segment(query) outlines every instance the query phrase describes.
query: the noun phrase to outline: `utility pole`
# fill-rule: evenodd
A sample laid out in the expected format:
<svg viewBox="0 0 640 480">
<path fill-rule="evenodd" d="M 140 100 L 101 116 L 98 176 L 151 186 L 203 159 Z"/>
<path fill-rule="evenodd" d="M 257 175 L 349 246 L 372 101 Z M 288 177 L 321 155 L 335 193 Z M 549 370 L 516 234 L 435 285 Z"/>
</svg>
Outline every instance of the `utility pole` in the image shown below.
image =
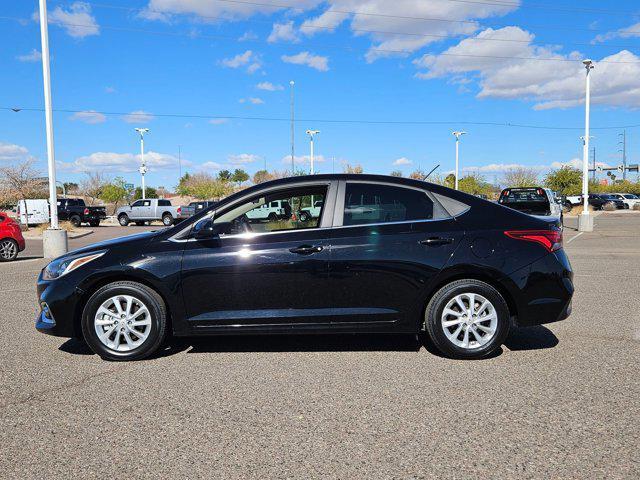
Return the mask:
<svg viewBox="0 0 640 480">
<path fill-rule="evenodd" d="M 150 129 L 146 128 L 135 128 L 135 131 L 139 133 L 140 137 L 141 157 L 141 165 L 139 171 L 141 175 L 141 179 L 142 199 L 146 199 L 145 175 L 147 171 L 147 169 L 144 158 L 144 135 L 150 132 Z"/>
<path fill-rule="evenodd" d="M 592 179 L 595 183 L 596 179 L 596 150 L 595 146 L 593 147 L 592 148 L 592 156 L 593 172 Z"/>
<path fill-rule="evenodd" d="M 66 253 L 68 249 L 68 239 L 66 230 L 59 229 L 57 206 L 57 201 L 55 161 L 52 106 L 48 33 L 48 21 L 46 0 L 39 0 L 39 15 L 41 35 L 41 41 L 45 111 L 46 134 L 48 167 L 49 187 L 50 227 L 43 234 L 43 252 L 45 258 L 55 258 Z"/>
<path fill-rule="evenodd" d="M 306 133 L 310 138 L 310 173 L 312 176 L 315 172 L 314 171 L 314 136 L 320 133 L 320 131 L 318 130 L 307 130 Z"/>
<path fill-rule="evenodd" d="M 588 207 L 588 164 L 590 116 L 590 72 L 594 68 L 592 60 L 586 58 L 583 62 L 586 69 L 585 92 L 585 131 L 583 143 L 583 186 L 582 190 L 583 200 L 583 210 L 578 219 L 578 230 L 589 232 L 593 230 L 593 217 L 589 214 Z"/>
<path fill-rule="evenodd" d="M 626 130 L 622 130 L 624 132 L 618 135 L 622 137 L 622 141 L 618 143 L 620 144 L 618 145 L 622 145 L 622 149 L 620 151 L 622 152 L 623 168 L 623 181 L 627 180 L 626 179 L 627 167 L 626 142 Z"/>
<path fill-rule="evenodd" d="M 294 135 L 295 126 L 294 109 L 294 89 L 295 83 L 292 79 L 290 82 L 290 117 L 291 123 L 290 127 L 291 143 L 291 176 L 295 176 L 295 158 Z"/>
<path fill-rule="evenodd" d="M 463 131 L 455 131 L 451 133 L 456 137 L 455 150 L 455 190 L 458 190 L 459 180 L 459 145 L 460 137 L 467 133 Z"/>
</svg>

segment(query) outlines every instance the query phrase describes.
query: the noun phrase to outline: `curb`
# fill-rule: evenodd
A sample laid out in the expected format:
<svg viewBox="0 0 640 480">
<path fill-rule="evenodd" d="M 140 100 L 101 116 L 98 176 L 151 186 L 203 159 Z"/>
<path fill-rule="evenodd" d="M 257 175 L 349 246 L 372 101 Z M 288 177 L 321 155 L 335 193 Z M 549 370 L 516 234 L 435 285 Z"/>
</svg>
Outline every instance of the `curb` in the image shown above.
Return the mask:
<svg viewBox="0 0 640 480">
<path fill-rule="evenodd" d="M 68 239 L 78 239 L 89 235 L 95 232 L 92 230 L 87 230 L 82 232 L 74 233 L 68 233 Z M 42 240 L 42 235 L 32 236 L 28 235 L 30 236 L 24 236 L 25 240 Z"/>
</svg>

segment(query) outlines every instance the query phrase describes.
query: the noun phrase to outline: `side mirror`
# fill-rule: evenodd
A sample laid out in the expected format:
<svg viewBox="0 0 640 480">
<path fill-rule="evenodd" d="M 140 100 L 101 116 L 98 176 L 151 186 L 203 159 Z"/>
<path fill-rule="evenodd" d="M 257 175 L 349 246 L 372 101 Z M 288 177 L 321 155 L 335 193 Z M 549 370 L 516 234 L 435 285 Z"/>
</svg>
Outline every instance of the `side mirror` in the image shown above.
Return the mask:
<svg viewBox="0 0 640 480">
<path fill-rule="evenodd" d="M 227 232 L 230 227 L 230 223 L 226 222 L 214 224 L 211 219 L 204 219 L 197 223 L 194 228 L 194 238 L 197 240 L 211 240 L 218 239 L 220 234 Z"/>
</svg>

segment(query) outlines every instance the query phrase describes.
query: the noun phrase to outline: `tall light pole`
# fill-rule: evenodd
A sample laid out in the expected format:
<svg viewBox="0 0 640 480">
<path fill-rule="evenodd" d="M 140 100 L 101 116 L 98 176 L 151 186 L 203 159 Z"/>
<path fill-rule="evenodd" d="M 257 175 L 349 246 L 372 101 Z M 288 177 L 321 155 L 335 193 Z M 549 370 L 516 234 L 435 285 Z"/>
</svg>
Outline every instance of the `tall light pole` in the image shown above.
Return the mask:
<svg viewBox="0 0 640 480">
<path fill-rule="evenodd" d="M 290 126 L 291 144 L 291 176 L 294 176 L 295 172 L 295 161 L 294 132 L 295 128 L 294 113 L 294 89 L 295 83 L 292 79 L 290 82 L 290 118 L 291 122 Z"/>
<path fill-rule="evenodd" d="M 626 130 L 622 130 L 624 132 L 618 135 L 622 137 L 622 141 L 618 143 L 623 146 L 621 150 L 620 150 L 622 154 L 623 164 L 623 181 L 627 180 L 626 179 L 627 166 L 626 141 Z"/>
<path fill-rule="evenodd" d="M 57 206 L 57 199 L 54 144 L 50 68 L 48 36 L 48 21 L 46 0 L 39 0 L 39 17 L 40 21 L 43 77 L 45 109 L 47 153 L 48 165 L 49 189 L 50 219 L 50 227 L 43 234 L 43 252 L 45 258 L 54 258 L 68 252 L 68 240 L 66 231 L 59 229 Z"/>
<path fill-rule="evenodd" d="M 314 171 L 314 136 L 320 133 L 320 131 L 318 130 L 307 130 L 306 133 L 310 138 L 310 173 L 312 176 L 315 172 Z"/>
<path fill-rule="evenodd" d="M 460 137 L 467 133 L 463 131 L 455 131 L 451 133 L 456 137 L 455 146 L 455 190 L 458 190 L 459 184 L 459 145 Z"/>
<path fill-rule="evenodd" d="M 590 71 L 594 68 L 592 60 L 586 58 L 583 62 L 586 69 L 585 94 L 585 131 L 583 143 L 583 186 L 582 190 L 583 198 L 583 211 L 579 217 L 578 222 L 578 231 L 593 231 L 593 217 L 589 214 L 588 207 L 588 185 L 589 155 L 590 101 Z"/>
<path fill-rule="evenodd" d="M 139 133 L 140 137 L 141 157 L 141 165 L 139 171 L 141 175 L 141 179 L 142 199 L 146 198 L 145 176 L 147 169 L 144 157 L 144 135 L 150 132 L 150 129 L 146 128 L 135 128 L 135 131 Z"/>
</svg>

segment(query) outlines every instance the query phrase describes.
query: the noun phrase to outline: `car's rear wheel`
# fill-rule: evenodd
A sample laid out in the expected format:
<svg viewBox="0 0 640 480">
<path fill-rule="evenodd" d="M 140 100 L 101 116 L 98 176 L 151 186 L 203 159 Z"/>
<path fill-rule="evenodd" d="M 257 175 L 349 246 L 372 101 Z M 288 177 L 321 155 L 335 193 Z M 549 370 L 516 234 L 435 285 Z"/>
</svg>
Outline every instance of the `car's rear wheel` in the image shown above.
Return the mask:
<svg viewBox="0 0 640 480">
<path fill-rule="evenodd" d="M 161 345 L 167 333 L 167 318 L 166 307 L 161 297 L 153 289 L 135 282 L 121 281 L 107 284 L 95 292 L 89 299 L 84 309 L 82 319 L 82 330 L 85 340 L 91 349 L 104 359 L 122 361 L 143 359 L 154 353 Z"/>
<path fill-rule="evenodd" d="M 276 213 L 272 212 L 268 214 L 268 221 L 273 222 L 277 221 L 278 219 L 278 217 Z"/>
<path fill-rule="evenodd" d="M 310 216 L 309 213 L 305 212 L 301 212 L 300 217 L 300 221 L 304 223 L 310 220 Z"/>
<path fill-rule="evenodd" d="M 124 214 L 122 214 L 118 217 L 118 221 L 121 226 L 128 226 L 130 221 L 128 215 Z"/>
<path fill-rule="evenodd" d="M 172 215 L 167 213 L 162 216 L 162 221 L 165 226 L 169 226 L 173 224 L 173 217 Z"/>
<path fill-rule="evenodd" d="M 502 295 L 492 286 L 484 282 L 473 279 L 457 280 L 444 286 L 432 297 L 425 311 L 424 327 L 427 333 L 436 348 L 445 355 L 452 358 L 475 359 L 487 357 L 496 351 L 505 340 L 509 330 L 510 320 L 508 307 Z"/>
<path fill-rule="evenodd" d="M 11 261 L 15 260 L 18 254 L 18 244 L 14 239 L 7 238 L 0 241 L 0 261 L 4 262 Z"/>
<path fill-rule="evenodd" d="M 81 218 L 77 215 L 72 215 L 69 220 L 71 224 L 75 227 L 80 227 L 81 223 Z"/>
</svg>

